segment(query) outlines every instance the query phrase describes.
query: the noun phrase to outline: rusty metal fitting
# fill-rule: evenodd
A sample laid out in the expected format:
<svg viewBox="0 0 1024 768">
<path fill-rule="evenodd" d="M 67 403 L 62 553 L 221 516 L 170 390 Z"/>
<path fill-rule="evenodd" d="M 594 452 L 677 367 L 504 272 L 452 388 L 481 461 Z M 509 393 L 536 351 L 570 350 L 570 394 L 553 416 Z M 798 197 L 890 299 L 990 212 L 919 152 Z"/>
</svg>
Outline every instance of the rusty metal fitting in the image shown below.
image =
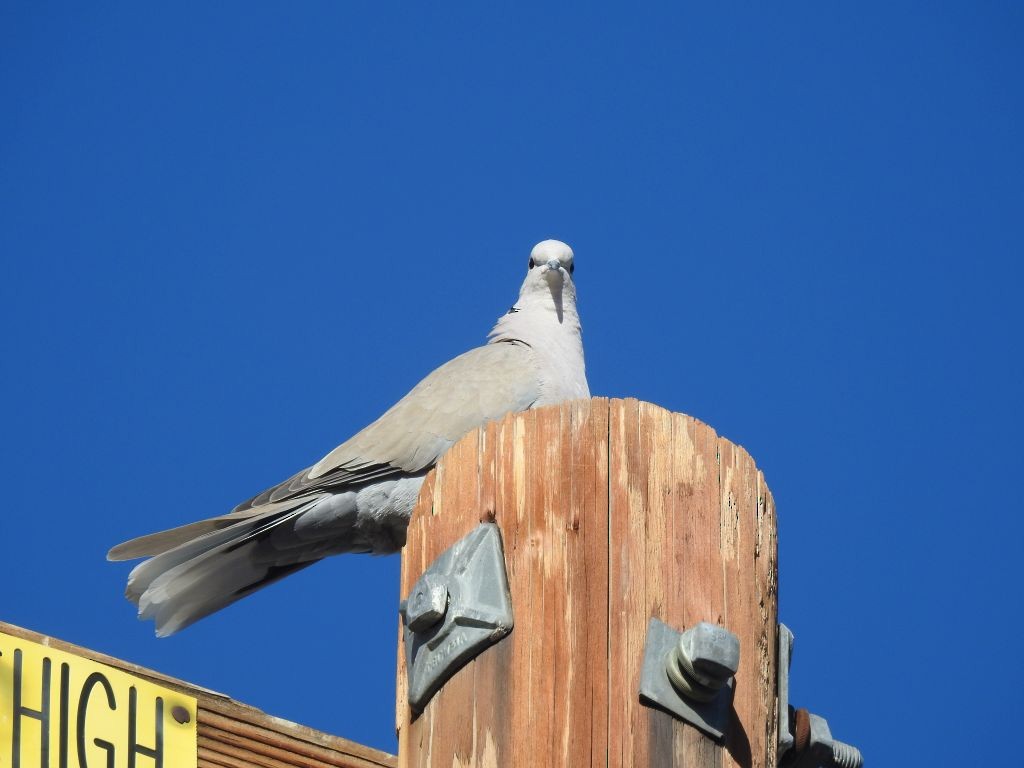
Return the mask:
<svg viewBox="0 0 1024 768">
<path fill-rule="evenodd" d="M 863 768 L 863 757 L 857 748 L 833 738 L 826 720 L 803 709 L 796 709 L 792 716 L 794 738 L 793 745 L 784 763 L 788 768 Z"/>
</svg>

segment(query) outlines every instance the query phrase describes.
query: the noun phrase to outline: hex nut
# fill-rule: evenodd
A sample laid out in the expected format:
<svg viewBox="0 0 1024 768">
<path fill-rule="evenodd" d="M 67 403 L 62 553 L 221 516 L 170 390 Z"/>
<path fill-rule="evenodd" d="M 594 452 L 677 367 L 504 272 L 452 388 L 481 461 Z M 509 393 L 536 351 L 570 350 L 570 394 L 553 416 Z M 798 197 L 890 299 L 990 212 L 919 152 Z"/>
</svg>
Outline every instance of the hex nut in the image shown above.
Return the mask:
<svg viewBox="0 0 1024 768">
<path fill-rule="evenodd" d="M 680 721 L 688 723 L 716 741 L 722 740 L 733 721 L 732 704 L 735 678 L 728 678 L 721 687 L 714 689 L 700 683 L 686 671 L 680 657 L 680 632 L 656 618 L 651 616 L 648 625 L 638 693 L 642 704 L 665 711 Z"/>
<path fill-rule="evenodd" d="M 413 632 L 421 632 L 437 624 L 445 615 L 447 608 L 449 595 L 447 586 L 444 579 L 436 574 L 424 574 L 417 583 L 405 606 L 406 625 Z"/>
<path fill-rule="evenodd" d="M 738 637 L 725 628 L 705 622 L 700 622 L 682 633 L 679 642 L 680 656 L 686 670 L 700 683 L 712 688 L 721 688 L 738 670 L 740 648 Z"/>
</svg>

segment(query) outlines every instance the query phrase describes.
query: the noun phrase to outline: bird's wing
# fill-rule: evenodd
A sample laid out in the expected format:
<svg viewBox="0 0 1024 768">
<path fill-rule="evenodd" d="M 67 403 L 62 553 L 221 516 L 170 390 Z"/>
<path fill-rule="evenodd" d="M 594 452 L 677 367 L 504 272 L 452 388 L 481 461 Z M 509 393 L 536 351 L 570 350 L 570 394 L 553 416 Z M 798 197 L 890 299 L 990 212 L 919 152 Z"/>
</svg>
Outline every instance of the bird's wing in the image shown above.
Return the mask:
<svg viewBox="0 0 1024 768">
<path fill-rule="evenodd" d="M 157 555 L 200 536 L 208 535 L 246 519 L 290 510 L 312 495 L 338 491 L 368 482 L 428 469 L 451 445 L 473 428 L 507 413 L 528 409 L 539 397 L 539 372 L 531 347 L 520 343 L 503 342 L 475 348 L 436 369 L 376 421 L 339 446 L 313 466 L 237 506 L 230 513 L 132 539 L 112 548 L 106 557 L 111 560 L 124 560 Z"/>
<path fill-rule="evenodd" d="M 317 463 L 233 509 L 237 513 L 316 492 L 424 470 L 429 467 L 462 436 L 475 427 L 514 411 L 524 411 L 541 396 L 537 359 L 528 345 L 517 343 L 500 343 L 474 348 L 447 362 L 424 379 L 374 423 L 358 432 Z"/>
<path fill-rule="evenodd" d="M 235 513 L 321 491 L 328 491 L 400 474 L 415 473 L 430 467 L 455 442 L 473 428 L 508 413 L 528 409 L 540 396 L 539 368 L 534 353 L 527 344 L 503 341 L 472 349 L 436 369 L 378 419 L 332 451 L 314 465 L 236 507 Z"/>
</svg>

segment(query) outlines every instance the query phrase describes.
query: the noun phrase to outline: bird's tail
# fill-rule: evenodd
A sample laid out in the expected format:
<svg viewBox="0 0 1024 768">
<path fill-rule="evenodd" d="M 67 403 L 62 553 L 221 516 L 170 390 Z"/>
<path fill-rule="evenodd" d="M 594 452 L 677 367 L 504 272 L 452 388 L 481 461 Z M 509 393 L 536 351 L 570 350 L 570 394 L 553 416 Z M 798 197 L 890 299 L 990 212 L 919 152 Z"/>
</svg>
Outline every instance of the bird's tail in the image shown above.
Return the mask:
<svg viewBox="0 0 1024 768">
<path fill-rule="evenodd" d="M 203 534 L 146 560 L 134 568 L 129 576 L 126 596 L 138 606 L 140 619 L 154 619 L 157 636 L 167 636 L 267 585 L 320 559 L 324 553 L 306 550 L 283 552 L 273 545 L 275 531 L 289 527 L 297 517 L 314 506 L 318 499 L 308 500 L 292 509 L 278 510 L 255 516 Z"/>
</svg>

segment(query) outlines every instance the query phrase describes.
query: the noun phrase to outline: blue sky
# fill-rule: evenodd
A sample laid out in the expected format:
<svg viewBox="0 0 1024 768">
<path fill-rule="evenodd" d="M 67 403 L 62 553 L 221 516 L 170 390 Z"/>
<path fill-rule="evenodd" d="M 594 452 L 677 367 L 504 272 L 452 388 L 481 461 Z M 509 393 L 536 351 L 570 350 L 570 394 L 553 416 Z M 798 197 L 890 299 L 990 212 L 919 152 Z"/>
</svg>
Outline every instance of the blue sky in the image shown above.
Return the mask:
<svg viewBox="0 0 1024 768">
<path fill-rule="evenodd" d="M 543 4 L 241 3 L 28 3 L 0 5 L 0 315 L 3 488 L 0 618 L 194 681 L 298 722 L 392 751 L 397 559 L 341 558 L 304 571 L 169 640 L 156 641 L 121 595 L 128 568 L 103 561 L 108 546 L 131 536 L 219 513 L 313 461 L 380 413 L 434 366 L 477 343 L 515 296 L 531 245 L 554 236 L 574 246 L 591 389 L 596 395 L 636 397 L 698 417 L 752 452 L 773 490 L 780 517 L 780 614 L 798 636 L 791 684 L 795 703 L 827 717 L 835 735 L 860 746 L 872 765 L 1000 765 L 1021 717 L 1018 597 L 1024 530 L 1013 489 L 1021 476 L 1022 374 L 1020 287 L 1024 200 L 1024 6 L 1015 3 Z"/>
</svg>

